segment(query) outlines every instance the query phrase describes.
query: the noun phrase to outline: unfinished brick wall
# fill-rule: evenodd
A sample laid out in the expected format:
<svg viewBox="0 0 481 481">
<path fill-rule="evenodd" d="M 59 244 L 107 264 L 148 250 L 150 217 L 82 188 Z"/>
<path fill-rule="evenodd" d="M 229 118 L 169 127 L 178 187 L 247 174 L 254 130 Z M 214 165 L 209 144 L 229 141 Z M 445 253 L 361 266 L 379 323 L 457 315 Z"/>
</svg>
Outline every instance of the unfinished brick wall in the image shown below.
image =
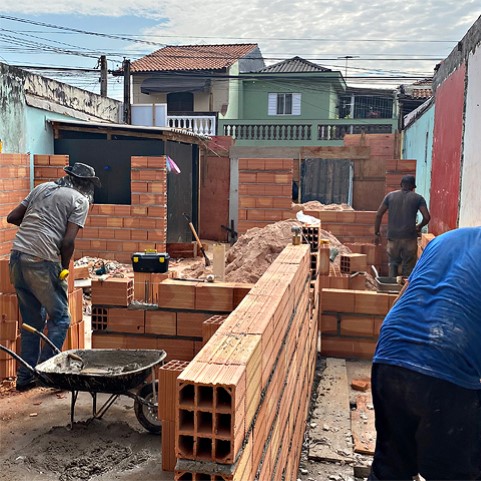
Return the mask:
<svg viewBox="0 0 481 481">
<path fill-rule="evenodd" d="M 239 160 L 239 196 L 238 229 L 239 234 L 243 234 L 249 229 L 255 227 L 264 227 L 269 224 L 294 217 L 291 208 L 292 199 L 293 159 L 257 159 L 245 158 Z"/>
<path fill-rule="evenodd" d="M 214 330 L 204 329 L 203 324 L 214 315 L 227 314 L 234 310 L 251 289 L 252 285 L 233 283 L 202 283 L 191 281 L 178 281 L 168 278 L 168 274 L 156 274 L 134 273 L 134 277 L 114 278 L 92 281 L 92 348 L 164 349 L 167 353 L 166 360 L 192 360 L 206 342 L 204 335 L 212 336 Z M 148 298 L 150 309 L 141 304 L 134 306 L 133 301 L 145 302 Z"/>
<path fill-rule="evenodd" d="M 311 296 L 311 259 L 309 245 L 296 246 L 288 245 L 269 268 L 238 307 L 223 323 L 202 350 L 178 377 L 178 411 L 176 421 L 176 480 L 197 479 L 277 479 L 296 480 L 316 358 L 317 321 L 313 315 Z M 215 473 L 210 475 L 204 469 L 206 460 Z"/>
<path fill-rule="evenodd" d="M 20 354 L 20 342 L 22 319 L 19 310 L 17 296 L 14 288 L 9 279 L 9 274 L 8 257 L 0 258 L 0 343 L 14 352 Z M 85 348 L 85 327 L 83 317 L 83 293 L 81 288 L 74 289 L 74 280 L 72 275 L 68 280 L 68 296 L 69 310 L 71 317 L 71 321 L 62 350 Z M 16 360 L 4 352 L 0 352 L 0 381 L 7 378 L 16 376 L 17 365 Z M 73 262 L 70 269 L 73 273 Z"/>
<path fill-rule="evenodd" d="M 370 150 L 369 159 L 354 161 L 353 196 L 353 207 L 358 210 L 376 210 L 385 194 L 386 172 L 386 161 L 400 158 L 400 138 L 398 134 L 393 134 L 349 134 L 344 137 L 344 145 L 352 147 L 359 146 L 367 146 Z"/>
<path fill-rule="evenodd" d="M 404 175 L 416 175 L 416 165 L 417 161 L 409 159 L 397 159 L 393 160 L 388 160 L 386 163 L 386 181 L 385 192 L 386 194 L 395 190 L 399 190 L 401 180 Z"/>
<path fill-rule="evenodd" d="M 10 211 L 18 205 L 28 194 L 30 190 L 30 156 L 27 154 L 4 154 L 0 153 L 0 256 L 4 256 L 9 254 L 11 249 L 11 244 L 15 236 L 17 227 L 7 223 L 6 218 Z"/>
<path fill-rule="evenodd" d="M 397 294 L 391 294 L 366 291 L 339 289 L 322 289 L 321 294 L 320 322 L 321 342 L 321 355 L 328 357 L 372 359 L 376 345 L 381 325 L 386 315 L 396 299 Z"/>
<path fill-rule="evenodd" d="M 120 205 L 104 204 L 94 205 L 87 219 L 86 226 L 79 234 L 76 244 L 75 258 L 90 256 L 116 260 L 120 262 L 130 263 L 132 253 L 149 249 L 155 249 L 159 252 L 166 252 L 167 214 L 167 183 L 166 156 L 160 157 L 132 157 L 131 170 L 131 205 Z"/>
</svg>

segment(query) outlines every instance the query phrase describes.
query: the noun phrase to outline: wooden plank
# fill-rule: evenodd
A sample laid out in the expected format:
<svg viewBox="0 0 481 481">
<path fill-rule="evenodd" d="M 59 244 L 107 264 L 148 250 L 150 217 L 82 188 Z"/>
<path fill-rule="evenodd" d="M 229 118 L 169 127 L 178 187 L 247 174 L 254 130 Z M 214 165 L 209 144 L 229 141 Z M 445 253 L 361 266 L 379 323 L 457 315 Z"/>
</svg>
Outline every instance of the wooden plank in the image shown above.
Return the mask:
<svg viewBox="0 0 481 481">
<path fill-rule="evenodd" d="M 351 428 L 354 444 L 354 452 L 367 455 L 374 455 L 376 435 L 375 426 L 375 419 L 371 393 L 370 391 L 363 394 L 356 396 L 356 409 L 351 412 Z"/>
<path fill-rule="evenodd" d="M 352 445 L 349 441 L 350 431 L 350 422 L 349 391 L 345 359 L 327 358 L 326 366 L 317 389 L 318 402 L 311 419 L 315 427 L 310 429 L 309 459 L 318 461 L 341 462 L 353 461 Z"/>
</svg>

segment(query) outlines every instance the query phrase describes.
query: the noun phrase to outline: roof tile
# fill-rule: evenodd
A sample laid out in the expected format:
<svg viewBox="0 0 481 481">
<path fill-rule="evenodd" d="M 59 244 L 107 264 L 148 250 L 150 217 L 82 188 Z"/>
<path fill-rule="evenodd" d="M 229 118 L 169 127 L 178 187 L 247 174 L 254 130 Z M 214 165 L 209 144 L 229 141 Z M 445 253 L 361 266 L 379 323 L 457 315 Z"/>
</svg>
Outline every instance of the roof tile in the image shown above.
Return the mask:
<svg viewBox="0 0 481 481">
<path fill-rule="evenodd" d="M 135 61 L 131 65 L 131 72 L 150 72 L 167 71 L 190 70 L 213 70 L 224 69 L 232 65 L 239 59 L 250 53 L 259 46 L 256 44 L 226 44 L 224 45 L 203 45 L 169 46 L 165 47 Z"/>
</svg>

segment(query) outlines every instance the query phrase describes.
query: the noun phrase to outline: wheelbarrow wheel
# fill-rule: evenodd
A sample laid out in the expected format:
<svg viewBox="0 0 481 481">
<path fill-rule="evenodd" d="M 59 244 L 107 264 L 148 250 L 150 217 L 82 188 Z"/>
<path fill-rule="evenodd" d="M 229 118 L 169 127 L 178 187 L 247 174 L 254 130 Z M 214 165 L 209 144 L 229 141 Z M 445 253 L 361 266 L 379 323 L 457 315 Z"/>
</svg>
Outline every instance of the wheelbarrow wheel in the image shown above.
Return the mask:
<svg viewBox="0 0 481 481">
<path fill-rule="evenodd" d="M 138 420 L 141 425 L 150 432 L 154 434 L 161 434 L 161 422 L 158 418 L 158 407 L 153 405 L 154 398 L 152 382 L 143 386 L 139 391 L 135 400 L 134 407 L 135 413 Z M 156 380 L 155 387 L 157 394 L 158 392 L 158 383 Z M 141 398 L 144 402 L 141 401 L 137 398 Z M 146 403 L 152 403 L 150 404 L 144 404 Z"/>
</svg>

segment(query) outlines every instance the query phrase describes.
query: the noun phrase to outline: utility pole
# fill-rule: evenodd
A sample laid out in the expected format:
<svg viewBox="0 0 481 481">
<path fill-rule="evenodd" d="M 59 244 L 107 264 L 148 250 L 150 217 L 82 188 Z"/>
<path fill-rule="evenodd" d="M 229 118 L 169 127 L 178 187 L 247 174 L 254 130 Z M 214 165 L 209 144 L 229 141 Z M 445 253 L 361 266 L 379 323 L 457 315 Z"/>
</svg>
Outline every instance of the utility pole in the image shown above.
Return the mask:
<svg viewBox="0 0 481 481">
<path fill-rule="evenodd" d="M 123 121 L 127 124 L 131 124 L 131 111 L 130 80 L 130 60 L 125 58 L 123 62 L 124 82 L 124 97 L 123 114 L 124 112 Z"/>
<path fill-rule="evenodd" d="M 105 55 L 100 56 L 100 75 L 101 73 L 100 82 L 100 95 L 103 97 L 107 97 L 107 84 L 108 86 L 107 77 L 107 60 Z"/>
</svg>

